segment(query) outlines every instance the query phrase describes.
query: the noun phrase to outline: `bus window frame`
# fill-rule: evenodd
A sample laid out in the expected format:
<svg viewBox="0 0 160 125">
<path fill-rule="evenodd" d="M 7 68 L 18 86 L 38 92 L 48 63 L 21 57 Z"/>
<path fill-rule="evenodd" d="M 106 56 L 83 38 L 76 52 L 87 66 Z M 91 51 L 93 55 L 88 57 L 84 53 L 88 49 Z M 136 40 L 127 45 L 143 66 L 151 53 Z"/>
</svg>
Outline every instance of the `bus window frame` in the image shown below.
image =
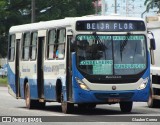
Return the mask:
<svg viewBox="0 0 160 125">
<path fill-rule="evenodd" d="M 22 36 L 22 44 L 21 48 L 22 46 L 22 51 L 21 60 L 24 61 L 29 61 L 30 59 L 30 52 L 31 38 L 31 32 L 25 32 L 24 32 Z M 24 43 L 25 38 L 24 40 L 24 35 L 26 34 L 29 33 L 30 37 L 29 38 L 29 46 L 24 46 L 24 45 L 25 41 Z M 25 47 L 29 47 L 28 58 L 26 59 L 24 59 L 24 49 Z"/>
<path fill-rule="evenodd" d="M 57 42 L 57 51 L 59 46 L 60 45 L 64 45 L 64 57 L 62 58 L 58 58 L 57 56 L 56 60 L 64 60 L 65 59 L 66 47 L 65 46 L 67 41 L 67 37 L 66 33 L 67 35 L 66 31 L 66 27 L 60 27 L 62 28 L 57 28 L 57 40 L 56 38 Z M 65 38 L 64 42 L 60 43 L 59 44 L 59 40 L 60 30 L 65 30 Z"/>
<path fill-rule="evenodd" d="M 30 32 L 30 34 L 31 38 L 30 36 L 30 42 L 29 53 L 29 57 L 30 61 L 36 61 L 37 57 L 37 50 L 38 46 L 37 48 L 38 36 L 38 31 L 34 31 Z M 32 45 L 32 39 L 33 33 L 37 33 L 37 39 L 36 44 L 37 45 Z M 36 48 L 35 59 L 33 59 L 31 58 L 32 54 L 32 48 L 35 46 Z"/>
<path fill-rule="evenodd" d="M 16 47 L 15 49 L 16 40 L 16 34 L 10 34 L 9 37 L 8 51 L 9 54 L 8 55 L 8 61 L 10 62 L 14 62 L 15 58 L 15 53 Z M 12 36 L 14 36 L 15 37 L 14 40 L 14 47 L 11 47 L 12 44 L 11 43 L 12 38 L 11 40 Z M 11 61 L 11 49 L 14 49 L 13 58 Z"/>
<path fill-rule="evenodd" d="M 49 60 L 55 60 L 57 58 L 52 57 L 54 58 L 49 58 L 49 46 L 52 45 L 53 45 L 54 48 L 57 38 L 57 29 L 55 28 L 52 29 L 48 29 L 47 31 L 47 35 L 46 40 L 47 41 L 46 46 L 46 52 L 45 56 L 46 54 L 46 59 Z M 52 31 L 55 30 L 56 34 L 55 38 L 56 36 L 56 38 L 53 44 L 49 44 L 50 31 L 51 32 Z"/>
</svg>

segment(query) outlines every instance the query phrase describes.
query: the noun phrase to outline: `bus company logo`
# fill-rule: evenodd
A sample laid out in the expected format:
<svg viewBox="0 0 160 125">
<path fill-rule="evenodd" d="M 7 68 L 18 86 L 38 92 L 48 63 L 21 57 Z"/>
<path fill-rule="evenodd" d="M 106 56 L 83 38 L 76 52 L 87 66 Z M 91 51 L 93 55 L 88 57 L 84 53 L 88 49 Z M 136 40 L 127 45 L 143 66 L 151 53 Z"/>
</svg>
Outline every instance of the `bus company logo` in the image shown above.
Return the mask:
<svg viewBox="0 0 160 125">
<path fill-rule="evenodd" d="M 120 76 L 106 76 L 106 78 L 113 79 L 120 79 L 122 77 Z"/>
<path fill-rule="evenodd" d="M 11 117 L 2 117 L 2 122 L 10 122 L 8 123 L 12 122 L 11 119 Z"/>
</svg>

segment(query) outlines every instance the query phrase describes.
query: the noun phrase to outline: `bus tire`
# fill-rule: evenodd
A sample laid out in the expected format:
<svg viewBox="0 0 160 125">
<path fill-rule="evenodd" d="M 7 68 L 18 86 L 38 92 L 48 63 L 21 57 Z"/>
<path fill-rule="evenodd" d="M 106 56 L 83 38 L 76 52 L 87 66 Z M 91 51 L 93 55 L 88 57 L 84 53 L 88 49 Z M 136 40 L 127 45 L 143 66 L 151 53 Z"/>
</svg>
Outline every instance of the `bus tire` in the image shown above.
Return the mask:
<svg viewBox="0 0 160 125">
<path fill-rule="evenodd" d="M 68 114 L 72 113 L 74 108 L 74 105 L 75 104 L 64 101 L 63 96 L 63 94 L 61 94 L 61 104 L 62 112 L 66 114 Z"/>
<path fill-rule="evenodd" d="M 127 102 L 123 101 L 125 102 L 120 102 L 120 108 L 122 112 L 127 113 L 131 112 L 133 104 L 133 102 L 131 101 L 125 101 Z"/>
<path fill-rule="evenodd" d="M 45 108 L 45 102 L 39 102 L 39 100 L 34 100 L 34 101 L 36 101 L 35 104 L 36 107 L 34 108 L 43 109 Z M 33 101 L 33 100 L 32 100 Z"/>
<path fill-rule="evenodd" d="M 157 100 L 153 99 L 153 90 L 150 90 L 149 98 L 147 103 L 149 108 L 156 108 L 160 107 L 160 100 Z"/>
<path fill-rule="evenodd" d="M 36 107 L 37 101 L 38 100 L 32 100 L 30 97 L 30 88 L 28 83 L 26 83 L 25 90 L 25 98 L 26 106 L 28 109 L 32 109 Z"/>
</svg>

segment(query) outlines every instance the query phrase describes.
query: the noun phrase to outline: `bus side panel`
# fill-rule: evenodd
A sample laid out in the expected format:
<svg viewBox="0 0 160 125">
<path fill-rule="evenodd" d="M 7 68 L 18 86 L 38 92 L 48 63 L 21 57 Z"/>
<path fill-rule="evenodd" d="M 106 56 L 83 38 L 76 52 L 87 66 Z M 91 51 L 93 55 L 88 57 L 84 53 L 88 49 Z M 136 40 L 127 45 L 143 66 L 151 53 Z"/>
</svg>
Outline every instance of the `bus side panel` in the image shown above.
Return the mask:
<svg viewBox="0 0 160 125">
<path fill-rule="evenodd" d="M 34 62 L 23 61 L 22 63 L 21 61 L 20 72 L 21 72 L 20 75 L 21 73 L 20 78 L 20 90 L 22 98 L 25 98 L 25 87 L 26 81 L 27 81 L 30 87 L 30 93 L 31 99 L 38 99 L 38 96 L 37 83 L 36 67 L 36 63 Z"/>
<path fill-rule="evenodd" d="M 142 90 L 136 90 L 134 95 L 132 99 L 134 101 L 138 101 L 147 102 L 149 97 L 150 89 L 150 56 L 149 51 L 147 57 L 148 55 L 148 67 L 146 71 L 142 77 L 143 79 L 144 77 L 144 79 L 148 77 L 148 82 L 146 88 Z"/>
<path fill-rule="evenodd" d="M 65 82 L 65 75 L 66 77 L 64 66 L 65 68 L 64 64 L 64 60 L 53 60 L 55 61 L 51 60 L 53 61 L 45 61 L 44 64 L 44 95 L 46 100 L 55 101 L 56 101 L 56 88 L 57 80 L 59 79 L 61 82 L 64 89 L 66 87 Z"/>
<path fill-rule="evenodd" d="M 37 79 L 29 79 L 28 82 L 29 80 L 30 89 L 31 99 L 38 99 L 38 95 L 37 84 Z"/>
<path fill-rule="evenodd" d="M 55 89 L 56 83 L 56 77 L 57 79 L 56 72 L 57 74 L 56 70 L 59 68 L 56 68 L 57 64 L 58 63 L 53 62 L 53 60 L 45 60 L 44 63 L 44 97 L 46 100 L 55 101 L 56 99 L 56 91 L 55 93 L 56 87 Z"/>
<path fill-rule="evenodd" d="M 9 94 L 10 94 L 15 97 L 16 97 L 16 91 L 15 78 L 15 71 L 14 73 L 15 69 L 15 63 L 13 62 L 9 62 L 8 65 L 8 75 L 6 76 L 8 76 L 9 90 Z"/>
<path fill-rule="evenodd" d="M 45 79 L 44 82 L 44 95 L 46 100 L 55 101 L 56 101 L 56 92 L 55 94 L 56 90 L 56 80 L 54 79 Z"/>
</svg>

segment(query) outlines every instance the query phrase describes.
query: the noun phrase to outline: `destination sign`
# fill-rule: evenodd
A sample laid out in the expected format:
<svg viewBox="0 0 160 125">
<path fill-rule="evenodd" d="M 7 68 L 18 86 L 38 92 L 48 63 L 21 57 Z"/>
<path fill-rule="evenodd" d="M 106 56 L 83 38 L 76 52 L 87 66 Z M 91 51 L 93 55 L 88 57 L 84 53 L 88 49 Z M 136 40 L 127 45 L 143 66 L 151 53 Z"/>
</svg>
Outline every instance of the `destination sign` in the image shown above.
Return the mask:
<svg viewBox="0 0 160 125">
<path fill-rule="evenodd" d="M 144 31 L 146 30 L 145 25 L 143 21 L 126 21 L 122 20 L 124 21 L 118 20 L 120 21 L 115 20 L 111 20 L 99 21 L 95 20 L 97 21 L 77 21 L 76 24 L 76 30 L 79 31 L 95 31 L 110 32 L 122 32 L 137 31 Z"/>
</svg>

